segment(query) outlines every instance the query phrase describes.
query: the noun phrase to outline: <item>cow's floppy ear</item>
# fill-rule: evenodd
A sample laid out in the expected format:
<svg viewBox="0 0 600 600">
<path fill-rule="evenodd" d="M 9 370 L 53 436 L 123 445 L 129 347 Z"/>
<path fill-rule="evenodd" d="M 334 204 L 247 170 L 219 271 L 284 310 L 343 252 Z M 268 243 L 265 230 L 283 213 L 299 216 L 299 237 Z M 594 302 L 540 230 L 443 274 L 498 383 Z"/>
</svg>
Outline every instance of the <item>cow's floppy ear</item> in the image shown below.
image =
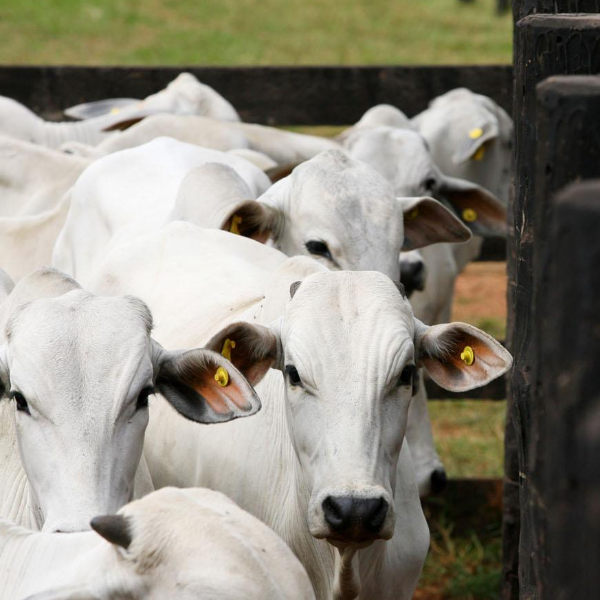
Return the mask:
<svg viewBox="0 0 600 600">
<path fill-rule="evenodd" d="M 478 161 L 484 159 L 486 148 L 486 144 L 499 136 L 499 132 L 497 123 L 489 122 L 480 127 L 473 128 L 466 133 L 465 140 L 455 152 L 452 158 L 455 165 L 460 165 L 471 160 Z"/>
<path fill-rule="evenodd" d="M 454 243 L 468 241 L 471 237 L 471 233 L 452 212 L 435 199 L 427 197 L 417 197 L 413 198 L 397 198 L 402 208 L 404 219 L 404 241 L 402 250 L 407 251 L 442 242 L 449 242 Z"/>
<path fill-rule="evenodd" d="M 484 385 L 507 372 L 512 364 L 512 358 L 509 352 L 490 336 L 477 328 L 464 323 L 452 323 L 428 327 L 415 318 L 417 351 L 420 365 L 424 367 L 431 377 L 440 387 L 453 392 L 465 392 Z"/>
<path fill-rule="evenodd" d="M 278 368 L 281 354 L 279 336 L 270 327 L 241 322 L 229 325 L 214 336 L 205 347 L 212 351 L 227 352 L 227 342 L 229 341 L 230 360 L 248 380 L 252 385 L 256 385 L 264 376 L 271 367 Z M 231 342 L 235 343 L 235 346 L 231 347 Z"/>
<path fill-rule="evenodd" d="M 497 235 L 506 236 L 507 220 L 506 208 L 499 199 L 487 190 L 473 183 L 458 178 L 444 177 L 440 184 L 439 191 L 451 204 L 467 227 L 475 234 L 483 236 Z"/>
<path fill-rule="evenodd" d="M 272 213 L 260 203 L 254 200 L 247 200 L 234 205 L 228 212 L 219 229 L 253 239 L 261 243 L 266 243 L 271 236 L 272 226 Z"/>
<path fill-rule="evenodd" d="M 155 386 L 157 391 L 184 417 L 195 422 L 207 424 L 225 422 L 238 418 L 252 415 L 260 410 L 261 403 L 252 386 L 232 363 L 219 353 L 206 349 L 199 349 L 175 351 L 167 351 L 154 341 L 154 362 L 157 372 Z"/>
<path fill-rule="evenodd" d="M 120 514 L 114 514 L 112 515 L 105 515 L 94 517 L 90 523 L 91 528 L 97 533 L 112 544 L 120 547 L 124 549 L 128 549 L 132 541 L 132 535 L 130 523 L 127 517 Z"/>
<path fill-rule="evenodd" d="M 130 107 L 140 102 L 138 99 L 126 98 L 115 98 L 79 104 L 72 107 L 68 108 L 63 111 L 65 115 L 71 118 L 79 120 L 85 120 L 109 114 L 117 114 L 122 111 L 125 107 Z"/>
</svg>

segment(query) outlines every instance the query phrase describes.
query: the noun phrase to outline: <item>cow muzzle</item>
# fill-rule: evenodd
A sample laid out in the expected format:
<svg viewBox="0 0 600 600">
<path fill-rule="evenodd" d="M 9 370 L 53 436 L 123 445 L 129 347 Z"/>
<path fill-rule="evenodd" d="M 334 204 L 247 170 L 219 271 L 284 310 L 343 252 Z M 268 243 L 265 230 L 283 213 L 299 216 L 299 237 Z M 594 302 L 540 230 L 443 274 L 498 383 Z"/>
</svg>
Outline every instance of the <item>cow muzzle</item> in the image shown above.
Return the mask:
<svg viewBox="0 0 600 600">
<path fill-rule="evenodd" d="M 377 539 L 390 539 L 394 533 L 395 517 L 388 494 L 371 494 L 367 495 L 339 494 L 332 493 L 325 496 L 320 503 L 320 507 L 318 519 L 319 526 L 311 529 L 314 536 L 318 538 L 324 538 L 331 544 L 339 547 L 354 546 L 363 547 L 367 546 Z"/>
</svg>

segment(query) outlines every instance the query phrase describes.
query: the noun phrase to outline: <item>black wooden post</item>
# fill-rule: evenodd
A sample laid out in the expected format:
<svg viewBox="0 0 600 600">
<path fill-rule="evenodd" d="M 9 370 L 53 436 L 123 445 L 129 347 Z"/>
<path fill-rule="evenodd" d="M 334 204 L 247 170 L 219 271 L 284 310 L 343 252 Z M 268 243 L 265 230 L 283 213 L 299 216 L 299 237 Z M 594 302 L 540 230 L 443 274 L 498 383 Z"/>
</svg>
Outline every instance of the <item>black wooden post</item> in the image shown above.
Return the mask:
<svg viewBox="0 0 600 600">
<path fill-rule="evenodd" d="M 544 460 L 539 462 L 536 478 L 544 511 L 550 517 L 544 529 L 547 563 L 542 575 L 539 598 L 551 598 L 555 600 L 597 600 L 600 596 L 600 379 L 597 372 L 600 361 L 600 231 L 600 180 L 590 180 L 565 189 L 556 200 L 549 232 L 543 254 L 548 268 L 544 282 L 539 289 L 544 299 L 539 303 L 538 316 L 542 322 L 553 324 L 545 330 L 538 371 L 547 413 L 538 435 L 546 441 L 543 448 Z"/>
<path fill-rule="evenodd" d="M 532 554 L 534 537 L 528 480 L 532 410 L 530 394 L 533 360 L 531 343 L 535 313 L 532 292 L 534 270 L 533 247 L 537 240 L 534 205 L 537 146 L 535 86 L 546 77 L 557 74 L 583 74 L 600 73 L 600 15 L 537 14 L 551 11 L 564 12 L 571 10 L 597 10 L 597 0 L 521 0 L 514 3 L 515 27 L 515 85 L 514 110 L 516 147 L 515 164 L 515 195 L 509 215 L 508 265 L 509 279 L 508 293 L 509 317 L 507 343 L 516 359 L 509 385 L 505 459 L 504 536 L 504 557 L 503 600 L 536 599 L 536 556 Z"/>
</svg>

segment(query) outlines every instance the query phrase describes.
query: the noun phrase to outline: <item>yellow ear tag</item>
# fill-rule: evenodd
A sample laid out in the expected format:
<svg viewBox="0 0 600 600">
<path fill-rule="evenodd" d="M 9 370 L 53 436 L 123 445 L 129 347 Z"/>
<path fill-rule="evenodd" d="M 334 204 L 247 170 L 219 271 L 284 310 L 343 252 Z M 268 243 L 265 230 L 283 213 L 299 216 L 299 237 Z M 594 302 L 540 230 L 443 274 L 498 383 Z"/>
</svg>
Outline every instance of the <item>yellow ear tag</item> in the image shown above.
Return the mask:
<svg viewBox="0 0 600 600">
<path fill-rule="evenodd" d="M 419 211 L 418 207 L 415 207 L 405 215 L 405 219 L 409 220 L 413 220 L 418 216 L 419 212 Z"/>
<path fill-rule="evenodd" d="M 229 375 L 226 369 L 222 367 L 218 367 L 216 372 L 214 378 L 221 387 L 227 386 L 229 382 Z M 223 346 L 222 352 L 222 356 L 228 360 L 231 360 L 231 349 L 235 348 L 236 345 L 235 342 L 229 339 L 226 339 Z"/>
<path fill-rule="evenodd" d="M 469 133 L 469 137 L 472 139 L 479 139 L 483 134 L 483 130 L 480 128 L 473 128 Z"/>
<path fill-rule="evenodd" d="M 110 114 L 118 114 L 120 111 L 121 110 L 117 107 L 115 107 L 110 110 Z"/>
<path fill-rule="evenodd" d="M 473 364 L 474 360 L 474 353 L 473 349 L 469 346 L 465 346 L 464 350 L 463 351 L 460 355 L 460 357 L 464 362 L 467 366 L 471 366 Z"/>
<path fill-rule="evenodd" d="M 473 222 L 477 220 L 477 214 L 475 210 L 471 208 L 467 208 L 463 210 L 462 214 L 463 220 L 469 222 Z"/>
<path fill-rule="evenodd" d="M 485 154 L 485 145 L 481 145 L 477 150 L 472 156 L 472 160 L 478 161 L 482 160 Z"/>
<path fill-rule="evenodd" d="M 240 235 L 239 225 L 240 225 L 243 219 L 242 217 L 235 215 L 232 218 L 231 226 L 230 227 L 229 232 L 238 235 Z"/>
</svg>

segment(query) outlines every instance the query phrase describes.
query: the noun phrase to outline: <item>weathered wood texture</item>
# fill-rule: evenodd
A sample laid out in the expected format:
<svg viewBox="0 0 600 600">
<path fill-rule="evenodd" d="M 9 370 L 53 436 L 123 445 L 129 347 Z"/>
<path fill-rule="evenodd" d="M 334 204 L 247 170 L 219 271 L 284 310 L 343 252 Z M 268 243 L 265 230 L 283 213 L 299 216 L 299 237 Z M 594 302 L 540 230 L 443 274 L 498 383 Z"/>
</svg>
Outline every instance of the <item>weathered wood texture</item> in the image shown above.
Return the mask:
<svg viewBox="0 0 600 600">
<path fill-rule="evenodd" d="M 600 12 L 600 0 L 513 0 L 513 5 L 514 17 L 516 21 L 533 14 L 585 13 L 595 13 Z"/>
<path fill-rule="evenodd" d="M 531 420 L 532 416 L 530 393 L 533 360 L 531 343 L 535 312 L 532 293 L 534 267 L 533 248 L 538 243 L 534 205 L 536 164 L 538 159 L 535 86 L 546 77 L 558 74 L 592 74 L 600 72 L 600 17 L 596 15 L 557 15 L 530 15 L 517 22 L 515 30 L 515 95 L 514 112 L 516 144 L 514 201 L 509 212 L 509 234 L 507 258 L 509 277 L 508 295 L 509 317 L 507 336 L 508 346 L 515 357 L 515 365 L 511 375 L 505 449 L 504 558 L 503 596 L 504 600 L 520 598 L 536 599 L 534 558 L 530 552 L 533 536 L 529 501 L 528 474 Z M 517 2 L 514 8 L 516 16 L 532 12 L 549 10 L 549 3 Z M 557 12 L 568 10 L 572 3 L 556 1 L 552 5 Z M 559 161 L 571 161 L 568 150 Z M 580 3 L 580 10 L 591 8 L 591 4 Z M 573 162 L 572 174 L 577 171 L 577 163 Z"/>
<path fill-rule="evenodd" d="M 540 529 L 545 552 L 545 560 L 539 564 L 538 599 L 543 600 L 597 600 L 600 596 L 600 380 L 597 373 L 600 362 L 600 199 L 600 179 L 571 186 L 561 192 L 553 203 L 549 232 L 543 258 L 548 267 L 539 290 L 545 296 L 538 304 L 539 323 L 553 323 L 536 342 L 539 352 L 538 375 L 545 405 L 545 418 L 539 423 L 538 436 L 546 442 L 537 446 L 535 481 L 537 503 L 547 520 Z"/>
<path fill-rule="evenodd" d="M 532 358 L 528 460 L 526 468 L 529 501 L 527 509 L 531 536 L 523 540 L 522 552 L 533 559 L 533 572 L 538 600 L 556 600 L 552 571 L 565 555 L 553 556 L 548 545 L 549 525 L 568 527 L 567 519 L 561 522 L 548 504 L 556 489 L 570 486 L 570 469 L 559 469 L 550 477 L 556 457 L 553 452 L 556 435 L 562 435 L 563 439 L 573 441 L 573 432 L 558 434 L 555 411 L 562 400 L 586 408 L 588 400 L 571 395 L 567 382 L 585 365 L 596 364 L 600 359 L 600 352 L 579 354 L 579 350 L 600 349 L 597 342 L 581 340 L 566 347 L 561 341 L 575 341 L 572 334 L 573 329 L 583 338 L 595 336 L 592 325 L 597 328 L 600 320 L 590 320 L 592 316 L 600 314 L 600 310 L 589 311 L 589 304 L 599 305 L 592 286 L 599 280 L 597 275 L 591 277 L 586 247 L 580 239 L 572 249 L 566 245 L 581 233 L 595 259 L 600 251 L 599 228 L 590 239 L 591 224 L 585 223 L 585 210 L 576 210 L 579 220 L 571 216 L 568 221 L 573 230 L 566 232 L 566 238 L 557 240 L 555 236 L 565 234 L 564 226 L 560 223 L 550 232 L 550 225 L 561 218 L 555 200 L 555 193 L 567 183 L 600 176 L 600 77 L 564 76 L 547 79 L 537 87 L 538 161 L 536 175 L 534 217 L 536 236 L 532 282 L 535 320 L 532 341 Z M 598 225 L 600 218 L 600 200 L 599 187 L 586 189 L 584 205 L 595 199 L 597 208 L 589 216 L 594 225 Z M 562 595 L 563 599 L 581 597 L 585 587 L 577 575 L 570 584 L 582 593 Z M 575 458 L 570 447 L 562 446 L 568 457 L 561 458 L 562 465 Z M 555 385 L 560 374 L 564 396 L 557 398 Z M 600 598 L 600 587 L 595 587 L 595 593 L 586 589 L 587 598 Z M 564 271 L 568 261 L 572 261 L 573 273 Z M 561 425 L 571 430 L 572 424 L 566 419 Z M 577 553 L 586 553 L 584 543 Z M 596 564 L 600 564 L 600 554 L 596 553 Z M 572 468 L 578 473 L 579 464 Z M 555 425 L 548 431 L 548 423 Z M 565 277 L 562 282 L 557 272 Z"/>
<path fill-rule="evenodd" d="M 142 98 L 163 88 L 182 71 L 189 71 L 224 95 L 238 109 L 244 121 L 276 125 L 345 125 L 355 123 L 367 109 L 378 103 L 394 103 L 411 117 L 426 108 L 431 99 L 454 88 L 463 86 L 491 97 L 509 112 L 512 108 L 512 68 L 507 65 L 500 66 L 348 67 L 105 67 L 0 66 L 0 94 L 14 98 L 46 118 L 62 119 L 62 109 L 82 102 L 114 97 Z"/>
</svg>

